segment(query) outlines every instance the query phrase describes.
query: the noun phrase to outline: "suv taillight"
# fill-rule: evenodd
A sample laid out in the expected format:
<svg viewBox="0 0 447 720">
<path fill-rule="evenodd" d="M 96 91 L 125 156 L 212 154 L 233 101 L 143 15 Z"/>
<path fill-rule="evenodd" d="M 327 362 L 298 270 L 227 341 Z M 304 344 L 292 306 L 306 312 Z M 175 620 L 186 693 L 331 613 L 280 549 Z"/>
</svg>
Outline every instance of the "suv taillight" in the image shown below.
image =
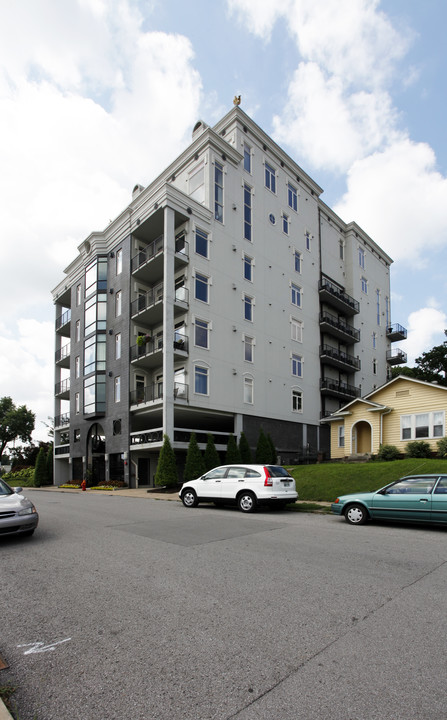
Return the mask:
<svg viewBox="0 0 447 720">
<path fill-rule="evenodd" d="M 265 477 L 264 486 L 269 487 L 273 486 L 273 478 L 271 477 L 267 467 L 264 467 Z"/>
</svg>

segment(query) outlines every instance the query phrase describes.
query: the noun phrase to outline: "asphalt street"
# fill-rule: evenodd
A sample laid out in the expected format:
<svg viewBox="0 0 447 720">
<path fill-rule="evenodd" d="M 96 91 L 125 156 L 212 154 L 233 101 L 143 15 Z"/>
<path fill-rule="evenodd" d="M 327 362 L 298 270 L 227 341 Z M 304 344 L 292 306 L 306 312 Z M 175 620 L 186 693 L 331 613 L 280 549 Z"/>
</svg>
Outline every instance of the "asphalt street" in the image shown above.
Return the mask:
<svg viewBox="0 0 447 720">
<path fill-rule="evenodd" d="M 202 506 L 188 510 L 179 503 L 146 498 L 26 490 L 40 511 L 40 526 L 32 538 L 0 539 L 3 614 L 0 655 L 10 666 L 0 672 L 0 685 L 16 684 L 15 703 L 20 720 L 325 720 L 446 720 L 447 695 L 445 677 L 447 597 L 447 530 L 441 528 L 379 523 L 353 528 L 334 516 L 263 510 L 247 517 L 236 510 Z"/>
</svg>

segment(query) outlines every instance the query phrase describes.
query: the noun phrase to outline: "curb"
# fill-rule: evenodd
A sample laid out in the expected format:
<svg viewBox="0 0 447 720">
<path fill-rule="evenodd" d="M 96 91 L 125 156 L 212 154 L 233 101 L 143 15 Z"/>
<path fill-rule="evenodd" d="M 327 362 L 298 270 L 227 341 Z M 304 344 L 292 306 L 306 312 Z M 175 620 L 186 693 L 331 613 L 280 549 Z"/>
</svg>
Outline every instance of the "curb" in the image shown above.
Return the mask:
<svg viewBox="0 0 447 720">
<path fill-rule="evenodd" d="M 11 715 L 2 700 L 0 698 L 0 720 L 13 720 L 12 716 Z"/>
</svg>

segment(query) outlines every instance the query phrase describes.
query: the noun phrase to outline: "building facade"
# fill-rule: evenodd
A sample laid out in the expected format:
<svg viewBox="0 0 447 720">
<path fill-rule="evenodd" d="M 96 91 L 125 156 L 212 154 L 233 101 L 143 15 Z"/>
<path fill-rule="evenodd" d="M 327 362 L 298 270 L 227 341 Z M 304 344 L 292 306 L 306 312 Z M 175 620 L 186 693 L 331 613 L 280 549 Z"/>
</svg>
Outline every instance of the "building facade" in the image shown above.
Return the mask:
<svg viewBox="0 0 447 720">
<path fill-rule="evenodd" d="M 103 231 L 89 235 L 53 293 L 56 312 L 55 403 L 55 483 L 92 476 L 95 481 L 121 479 L 133 486 L 152 485 L 163 437 L 167 433 L 178 457 L 180 476 L 191 433 L 195 431 L 200 445 L 205 446 L 207 433 L 213 434 L 217 450 L 224 453 L 230 432 L 238 438 L 243 430 L 251 446 L 255 448 L 261 427 L 271 435 L 281 462 L 296 463 L 329 453 L 329 427 L 320 421 L 350 400 L 386 382 L 390 364 L 406 361 L 405 353 L 391 349 L 391 342 L 406 337 L 405 329 L 390 322 L 390 257 L 354 223 L 346 224 L 319 198 L 323 190 L 237 106 L 212 128 L 198 121 L 189 147 L 150 186 L 135 186 L 129 206 Z"/>
</svg>

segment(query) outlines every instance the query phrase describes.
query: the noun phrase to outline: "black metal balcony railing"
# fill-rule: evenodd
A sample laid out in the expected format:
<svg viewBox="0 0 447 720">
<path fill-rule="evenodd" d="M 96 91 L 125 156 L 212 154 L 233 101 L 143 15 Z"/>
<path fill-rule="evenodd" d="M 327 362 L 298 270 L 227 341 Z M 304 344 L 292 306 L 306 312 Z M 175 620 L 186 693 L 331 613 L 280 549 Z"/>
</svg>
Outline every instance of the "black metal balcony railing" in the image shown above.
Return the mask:
<svg viewBox="0 0 447 720">
<path fill-rule="evenodd" d="M 395 365 L 402 364 L 407 362 L 407 354 L 399 348 L 394 348 L 386 351 L 386 359 L 389 365 Z"/>
<path fill-rule="evenodd" d="M 332 379 L 326 378 L 320 378 L 320 387 L 321 391 L 337 396 L 350 397 L 354 398 L 359 397 L 361 392 L 360 388 L 356 387 L 344 382 Z"/>
<path fill-rule="evenodd" d="M 71 309 L 68 309 L 61 315 L 57 318 L 56 319 L 56 331 L 60 330 L 65 325 L 70 322 L 71 318 Z"/>
<path fill-rule="evenodd" d="M 130 440 L 130 445 L 135 447 L 136 446 L 144 444 L 159 443 L 163 441 L 163 430 L 154 430 L 140 433 L 136 435 L 131 435 Z"/>
<path fill-rule="evenodd" d="M 338 336 L 341 334 L 345 336 L 349 336 L 354 342 L 358 342 L 360 339 L 360 330 L 356 329 L 356 328 L 337 317 L 326 311 L 323 311 L 320 315 L 320 324 L 325 324 L 329 325 L 338 332 L 334 333 Z"/>
<path fill-rule="evenodd" d="M 360 370 L 360 359 L 338 349 L 328 345 L 322 345 L 320 348 L 320 358 L 324 359 L 325 357 L 336 362 L 336 364 L 344 365 L 348 366 L 354 370 Z"/>
<path fill-rule="evenodd" d="M 386 334 L 388 339 L 392 341 L 401 340 L 405 340 L 407 337 L 407 329 L 397 323 L 388 326 L 386 330 Z"/>
<path fill-rule="evenodd" d="M 55 356 L 55 361 L 56 363 L 61 362 L 68 359 L 70 357 L 70 353 L 71 347 L 70 343 L 67 343 L 67 344 L 56 351 Z"/>
<path fill-rule="evenodd" d="M 70 453 L 70 444 L 66 445 L 56 446 L 54 449 L 54 453 L 56 456 L 61 455 L 66 455 Z"/>
<path fill-rule="evenodd" d="M 64 413 L 62 414 L 54 417 L 54 427 L 57 428 L 67 425 L 69 425 L 70 419 L 70 413 Z"/>
<path fill-rule="evenodd" d="M 142 249 L 131 259 L 131 271 L 133 272 L 146 263 L 163 253 L 164 247 L 164 240 L 163 235 L 161 235 Z M 187 259 L 188 251 L 188 245 L 185 234 L 180 234 L 175 240 L 175 254 L 184 255 Z"/>
<path fill-rule="evenodd" d="M 151 338 L 143 343 L 143 344 L 131 346 L 130 351 L 130 358 L 131 362 L 163 350 L 163 338 L 158 335 L 155 340 Z M 175 338 L 173 342 L 174 352 L 188 352 L 188 338 L 186 335 L 179 333 L 175 333 Z"/>
<path fill-rule="evenodd" d="M 164 393 L 163 392 L 163 383 L 154 383 L 142 388 L 138 388 L 130 392 L 130 404 L 132 405 L 159 401 L 163 400 Z M 178 399 L 187 400 L 189 387 L 186 383 L 174 382 L 174 399 Z"/>
<path fill-rule="evenodd" d="M 55 395 L 60 395 L 69 393 L 70 387 L 70 379 L 68 378 L 66 379 L 61 381 L 55 384 Z"/>
<path fill-rule="evenodd" d="M 339 287 L 326 278 L 322 278 L 319 283 L 319 292 L 328 302 L 338 307 L 344 308 L 345 310 L 349 310 L 350 314 L 357 314 L 360 310 L 359 302 L 345 292 Z"/>
<path fill-rule="evenodd" d="M 163 283 L 161 283 L 140 296 L 131 303 L 131 317 L 133 317 L 155 305 L 158 303 L 163 301 Z M 183 286 L 182 286 L 175 289 L 175 302 L 188 304 L 189 298 L 189 291 Z"/>
</svg>

